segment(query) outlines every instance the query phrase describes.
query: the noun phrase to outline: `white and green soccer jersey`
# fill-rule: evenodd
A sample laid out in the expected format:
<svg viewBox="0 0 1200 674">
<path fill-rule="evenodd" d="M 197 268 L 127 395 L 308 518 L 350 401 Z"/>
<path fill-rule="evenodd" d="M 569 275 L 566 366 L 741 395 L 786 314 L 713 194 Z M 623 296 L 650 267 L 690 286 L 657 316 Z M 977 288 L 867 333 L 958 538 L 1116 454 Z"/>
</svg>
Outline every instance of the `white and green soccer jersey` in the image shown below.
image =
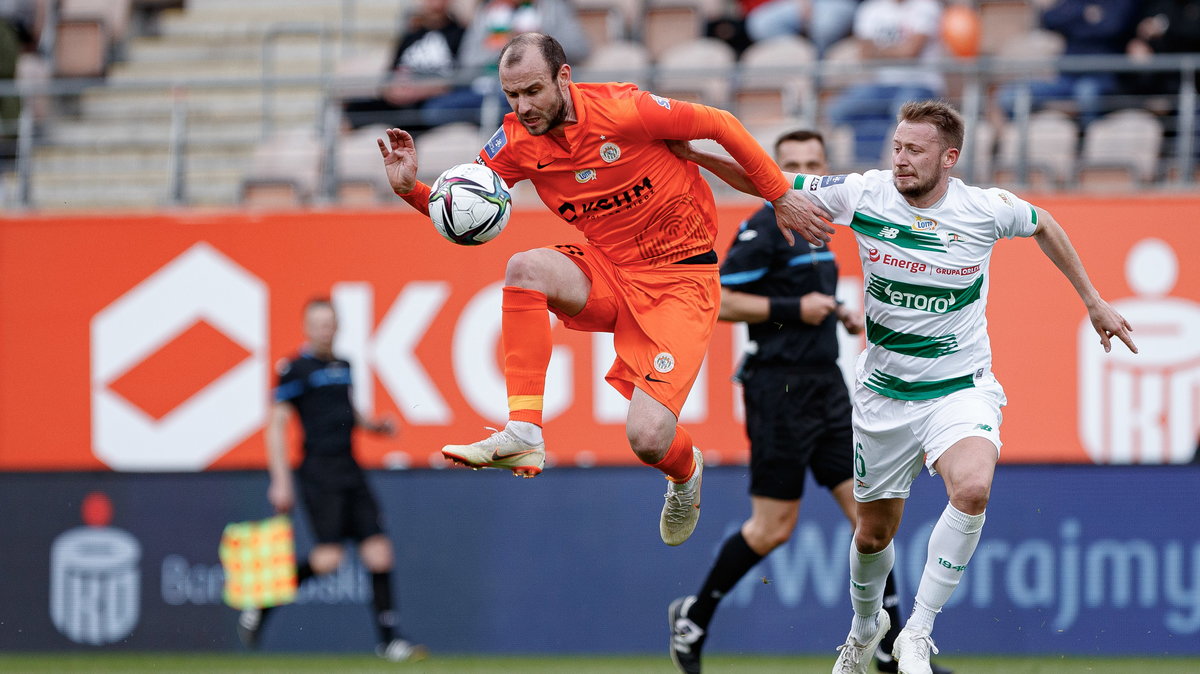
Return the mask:
<svg viewBox="0 0 1200 674">
<path fill-rule="evenodd" d="M 974 385 L 982 378 L 991 376 L 991 352 L 986 327 L 989 261 L 994 244 L 1001 238 L 1033 235 L 1038 219 L 1030 204 L 1001 189 L 979 189 L 952 178 L 946 196 L 935 206 L 923 209 L 910 206 L 893 185 L 892 172 L 872 170 L 862 174 L 823 176 L 797 175 L 793 187 L 830 213 L 835 224 L 850 226 L 855 231 L 864 273 L 867 350 L 859 362 L 858 378 L 862 385 L 882 395 L 903 400 L 930 400 Z"/>
</svg>

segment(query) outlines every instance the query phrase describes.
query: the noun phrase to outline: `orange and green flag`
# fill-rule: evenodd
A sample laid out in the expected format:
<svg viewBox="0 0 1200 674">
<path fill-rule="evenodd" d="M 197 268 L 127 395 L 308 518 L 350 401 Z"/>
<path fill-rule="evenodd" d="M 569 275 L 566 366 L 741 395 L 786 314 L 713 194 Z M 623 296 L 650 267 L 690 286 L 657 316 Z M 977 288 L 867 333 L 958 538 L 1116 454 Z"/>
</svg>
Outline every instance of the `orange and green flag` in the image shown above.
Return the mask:
<svg viewBox="0 0 1200 674">
<path fill-rule="evenodd" d="M 225 527 L 220 544 L 219 555 L 225 573 L 224 602 L 236 609 L 270 607 L 294 602 L 297 588 L 293 530 L 290 518 L 285 514 L 261 520 L 230 523 Z"/>
</svg>

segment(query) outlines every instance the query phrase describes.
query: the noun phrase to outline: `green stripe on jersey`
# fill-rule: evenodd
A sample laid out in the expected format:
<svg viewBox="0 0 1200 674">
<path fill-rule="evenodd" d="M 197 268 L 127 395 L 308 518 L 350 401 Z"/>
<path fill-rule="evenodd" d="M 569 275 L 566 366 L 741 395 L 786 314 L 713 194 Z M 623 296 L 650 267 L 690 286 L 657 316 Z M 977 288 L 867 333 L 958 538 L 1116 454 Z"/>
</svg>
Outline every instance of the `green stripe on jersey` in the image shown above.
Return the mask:
<svg viewBox="0 0 1200 674">
<path fill-rule="evenodd" d="M 956 335 L 952 334 L 945 336 L 929 336 L 913 334 L 890 330 L 867 317 L 865 322 L 868 342 L 898 354 L 921 358 L 936 358 L 950 354 L 960 350 Z"/>
<path fill-rule="evenodd" d="M 967 288 L 951 288 L 933 287 L 890 280 L 871 274 L 866 289 L 867 294 L 884 303 L 895 306 L 938 314 L 942 314 L 959 310 L 980 299 L 983 282 L 982 274 Z"/>
<path fill-rule="evenodd" d="M 973 376 L 969 374 L 949 379 L 919 382 L 909 382 L 875 369 L 864 383 L 866 387 L 880 394 L 891 398 L 905 400 L 927 400 L 941 397 L 955 391 L 973 387 Z"/>
<path fill-rule="evenodd" d="M 855 231 L 865 236 L 882 240 L 904 248 L 945 252 L 946 248 L 938 236 L 930 232 L 915 231 L 909 226 L 896 224 L 855 211 L 850 227 Z"/>
</svg>

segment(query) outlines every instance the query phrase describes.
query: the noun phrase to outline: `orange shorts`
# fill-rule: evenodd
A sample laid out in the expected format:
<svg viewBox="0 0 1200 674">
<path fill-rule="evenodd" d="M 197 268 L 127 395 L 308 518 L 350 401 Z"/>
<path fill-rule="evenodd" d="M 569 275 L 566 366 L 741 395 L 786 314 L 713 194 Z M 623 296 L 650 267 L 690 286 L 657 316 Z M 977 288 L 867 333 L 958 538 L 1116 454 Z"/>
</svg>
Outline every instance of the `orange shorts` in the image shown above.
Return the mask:
<svg viewBox="0 0 1200 674">
<path fill-rule="evenodd" d="M 718 315 L 720 298 L 719 270 L 717 264 L 670 264 L 654 268 L 646 267 L 631 268 L 615 265 L 594 246 L 566 244 L 546 247 L 565 255 L 577 265 L 592 282 L 586 305 L 578 314 L 570 317 L 550 307 L 567 328 L 587 332 L 609 332 L 613 334 L 616 359 L 605 377 L 607 382 L 629 400 L 636 386 L 667 407 L 678 416 L 704 360 Z"/>
</svg>

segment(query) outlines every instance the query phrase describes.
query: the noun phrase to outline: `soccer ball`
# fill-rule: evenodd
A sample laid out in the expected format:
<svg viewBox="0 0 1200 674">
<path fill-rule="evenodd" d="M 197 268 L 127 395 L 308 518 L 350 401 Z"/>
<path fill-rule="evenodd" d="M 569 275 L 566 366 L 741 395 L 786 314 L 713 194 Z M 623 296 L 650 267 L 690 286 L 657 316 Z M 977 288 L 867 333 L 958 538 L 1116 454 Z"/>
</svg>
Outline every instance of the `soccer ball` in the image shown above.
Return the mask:
<svg viewBox="0 0 1200 674">
<path fill-rule="evenodd" d="M 451 167 L 441 174 L 432 186 L 429 201 L 429 214 L 437 231 L 446 239 L 459 245 L 479 245 L 492 239 L 500 233 L 506 225 L 511 213 L 511 196 L 501 178 L 491 169 L 480 164 L 468 163 Z"/>
</svg>

